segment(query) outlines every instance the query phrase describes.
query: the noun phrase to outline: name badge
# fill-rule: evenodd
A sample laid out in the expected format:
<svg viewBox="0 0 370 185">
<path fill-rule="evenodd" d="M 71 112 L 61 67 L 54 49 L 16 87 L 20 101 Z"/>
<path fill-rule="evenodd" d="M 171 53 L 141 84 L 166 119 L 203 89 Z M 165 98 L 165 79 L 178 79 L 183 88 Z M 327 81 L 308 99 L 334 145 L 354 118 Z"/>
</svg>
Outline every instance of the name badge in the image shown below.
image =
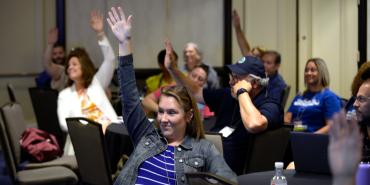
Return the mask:
<svg viewBox="0 0 370 185">
<path fill-rule="evenodd" d="M 235 131 L 235 129 L 228 126 L 225 126 L 224 128 L 219 131 L 219 133 L 221 133 L 223 137 L 227 138 L 229 136 Z"/>
</svg>

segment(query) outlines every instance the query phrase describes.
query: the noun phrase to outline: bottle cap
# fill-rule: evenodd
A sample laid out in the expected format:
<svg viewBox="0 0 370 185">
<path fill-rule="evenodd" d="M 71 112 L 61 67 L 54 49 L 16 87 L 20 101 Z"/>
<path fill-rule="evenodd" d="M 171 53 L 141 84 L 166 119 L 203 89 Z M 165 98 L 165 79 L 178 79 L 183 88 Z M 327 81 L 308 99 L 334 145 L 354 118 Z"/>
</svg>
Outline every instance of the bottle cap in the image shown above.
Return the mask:
<svg viewBox="0 0 370 185">
<path fill-rule="evenodd" d="M 283 168 L 284 164 L 283 162 L 275 162 L 275 168 Z"/>
</svg>

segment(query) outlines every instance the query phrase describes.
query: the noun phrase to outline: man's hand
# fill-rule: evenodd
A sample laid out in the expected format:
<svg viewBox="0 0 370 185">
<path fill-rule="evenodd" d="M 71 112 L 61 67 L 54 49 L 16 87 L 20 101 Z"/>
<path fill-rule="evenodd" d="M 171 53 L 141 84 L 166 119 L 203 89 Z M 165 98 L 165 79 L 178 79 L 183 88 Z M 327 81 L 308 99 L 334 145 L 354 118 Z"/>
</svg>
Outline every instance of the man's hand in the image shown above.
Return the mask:
<svg viewBox="0 0 370 185">
<path fill-rule="evenodd" d="M 93 10 L 92 12 L 91 10 L 90 17 L 90 24 L 92 29 L 98 34 L 100 34 L 104 32 L 103 28 L 104 30 L 103 15 L 97 10 Z"/>
<path fill-rule="evenodd" d="M 166 68 L 169 70 L 173 69 L 177 67 L 177 65 L 176 61 L 174 57 L 172 44 L 171 43 L 169 40 L 165 40 L 165 46 L 166 52 L 165 59 L 164 63 Z"/>
<path fill-rule="evenodd" d="M 239 89 L 242 88 L 246 89 L 249 93 L 251 91 L 252 87 L 251 83 L 245 80 L 240 80 L 234 84 L 231 88 L 231 93 L 233 97 L 237 99 L 237 98 L 236 94 Z"/>
<path fill-rule="evenodd" d="M 53 28 L 49 30 L 48 35 L 48 39 L 47 37 L 48 44 L 54 45 L 57 41 L 58 39 L 58 30 L 57 28 Z"/>
<path fill-rule="evenodd" d="M 340 181 L 347 180 L 354 180 L 359 163 L 361 159 L 362 144 L 362 140 L 359 129 L 357 121 L 353 119 L 348 121 L 343 110 L 342 112 L 336 114 L 333 118 L 333 120 L 330 125 L 329 135 L 330 139 L 328 151 L 329 155 L 329 161 L 332 173 L 335 181 L 339 179 Z"/>
<path fill-rule="evenodd" d="M 130 15 L 126 20 L 126 17 L 121 7 L 118 7 L 119 14 L 119 16 L 115 7 L 113 7 L 112 6 L 111 11 L 108 12 L 109 16 L 109 18 L 107 18 L 107 21 L 110 26 L 112 31 L 118 40 L 122 43 L 123 43 L 131 38 L 132 17 L 132 15 Z"/>
<path fill-rule="evenodd" d="M 235 9 L 234 11 L 233 9 L 232 18 L 233 24 L 236 30 L 237 29 L 241 29 L 240 21 L 240 17 Z"/>
</svg>

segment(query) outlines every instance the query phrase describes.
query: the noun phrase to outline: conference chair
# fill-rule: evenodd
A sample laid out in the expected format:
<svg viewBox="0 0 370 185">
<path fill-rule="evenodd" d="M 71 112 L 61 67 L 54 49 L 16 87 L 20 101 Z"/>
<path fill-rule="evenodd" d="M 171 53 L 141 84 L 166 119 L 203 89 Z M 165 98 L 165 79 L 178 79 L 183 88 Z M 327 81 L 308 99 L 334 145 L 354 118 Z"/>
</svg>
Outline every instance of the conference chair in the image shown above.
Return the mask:
<svg viewBox="0 0 370 185">
<path fill-rule="evenodd" d="M 5 160 L 6 160 L 7 171 L 13 183 L 14 184 L 19 185 L 54 184 L 71 184 L 69 185 L 77 184 L 78 179 L 75 173 L 71 170 L 65 167 L 59 166 L 46 167 L 35 169 L 27 170 L 23 170 L 18 167 L 16 162 L 13 157 L 12 150 L 8 139 L 6 130 L 4 124 L 0 119 L 0 136 L 1 146 L 3 150 Z"/>
<path fill-rule="evenodd" d="M 223 154 L 223 150 L 222 135 L 220 133 L 212 132 L 206 132 L 205 137 L 205 139 L 210 141 L 210 142 L 214 144 L 221 154 L 222 156 Z"/>
<path fill-rule="evenodd" d="M 288 85 L 283 89 L 281 100 L 282 101 L 280 101 L 282 109 L 284 110 L 288 99 L 291 87 L 292 86 Z"/>
<path fill-rule="evenodd" d="M 12 156 L 17 166 L 26 160 L 22 154 L 21 147 L 19 141 L 23 132 L 27 129 L 26 122 L 25 123 L 23 111 L 21 105 L 17 103 L 9 103 L 4 105 L 0 108 L 1 116 L 3 120 L 5 127 L 6 135 L 9 141 L 13 156 Z M 30 162 L 25 164 L 23 168 L 28 169 L 39 168 L 49 166 L 64 166 L 74 170 L 78 169 L 76 160 L 74 156 L 63 156 L 56 159 L 46 162 Z"/>
<path fill-rule="evenodd" d="M 101 124 L 85 118 L 68 118 L 66 119 L 70 137 L 72 142 L 76 157 L 79 168 L 79 172 L 81 180 L 84 183 L 92 185 L 112 185 L 112 180 L 109 161 L 103 133 L 102 130 Z"/>
<path fill-rule="evenodd" d="M 58 91 L 54 90 L 37 88 L 37 87 L 28 88 L 32 104 L 37 121 L 38 128 L 52 134 L 57 138 L 59 146 L 63 149 L 66 139 L 66 133 L 63 132 L 60 127 L 57 112 L 57 105 Z"/>
<path fill-rule="evenodd" d="M 285 153 L 290 137 L 290 132 L 288 128 L 283 127 L 273 130 L 269 130 L 262 133 L 258 134 L 252 136 L 251 141 L 248 148 L 248 154 L 245 166 L 245 173 L 248 173 L 264 171 L 274 170 L 274 163 L 277 161 L 283 161 Z"/>
</svg>

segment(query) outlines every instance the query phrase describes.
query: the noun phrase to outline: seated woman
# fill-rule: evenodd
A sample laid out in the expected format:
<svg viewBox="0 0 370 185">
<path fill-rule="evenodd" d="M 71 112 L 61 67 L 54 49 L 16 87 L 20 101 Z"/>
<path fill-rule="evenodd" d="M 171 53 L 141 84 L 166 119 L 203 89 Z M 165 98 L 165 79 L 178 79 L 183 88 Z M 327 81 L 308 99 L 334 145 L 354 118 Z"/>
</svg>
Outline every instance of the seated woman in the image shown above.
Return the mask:
<svg viewBox="0 0 370 185">
<path fill-rule="evenodd" d="M 119 122 L 116 114 L 106 94 L 105 89 L 108 88 L 113 76 L 114 70 L 116 66 L 114 52 L 108 40 L 103 31 L 103 17 L 97 12 L 93 12 L 91 15 L 91 26 L 97 34 L 99 45 L 103 53 L 104 60 L 97 72 L 96 71 L 94 65 L 85 49 L 81 48 L 75 48 L 68 54 L 67 61 L 66 72 L 68 76 L 68 80 L 67 87 L 59 93 L 58 100 L 58 114 L 60 127 L 63 131 L 68 132 L 66 121 L 66 118 L 71 117 L 85 117 L 102 124 L 103 132 L 111 122 Z M 64 150 L 64 155 L 74 155 L 73 147 L 69 137 L 67 137 L 66 144 Z"/>
<path fill-rule="evenodd" d="M 214 145 L 204 139 L 204 133 L 200 119 L 199 113 L 195 103 L 187 91 L 184 87 L 175 86 L 163 89 L 161 95 L 159 102 L 159 109 L 156 121 L 156 126 L 148 121 L 141 105 L 135 79 L 131 43 L 131 27 L 132 15 L 126 19 L 122 9 L 118 7 L 119 14 L 113 6 L 109 14 L 108 22 L 114 34 L 119 41 L 119 69 L 120 89 L 122 93 L 123 117 L 135 148 L 116 181 L 115 184 L 177 184 L 179 185 L 186 184 L 185 173 L 190 172 L 210 172 L 236 182 L 236 177 Z M 170 59 L 172 48 L 170 44 L 166 41 L 166 64 Z"/>
<path fill-rule="evenodd" d="M 188 75 L 188 77 L 200 87 L 202 87 L 206 86 L 208 75 L 208 71 L 209 69 L 207 65 L 202 64 L 200 65 L 195 67 Z M 158 88 L 157 90 L 153 92 L 146 96 L 142 102 L 143 106 L 150 111 L 158 113 L 158 102 L 161 95 L 161 92 L 162 88 Z M 200 111 L 202 118 L 207 118 L 214 115 L 214 113 L 210 111 L 209 107 L 204 104 L 197 103 L 198 108 Z"/>
<path fill-rule="evenodd" d="M 287 113 L 285 114 L 284 121 L 286 123 L 293 123 L 298 121 L 307 127 L 307 132 L 322 133 L 328 133 L 329 128 L 328 121 L 332 118 L 333 114 L 340 111 L 341 105 L 340 98 L 333 92 L 328 88 L 329 84 L 329 73 L 327 67 L 323 59 L 317 58 L 313 58 L 308 60 L 305 67 L 304 78 L 306 89 L 303 94 L 299 94 L 295 97 L 290 106 Z"/>
</svg>

